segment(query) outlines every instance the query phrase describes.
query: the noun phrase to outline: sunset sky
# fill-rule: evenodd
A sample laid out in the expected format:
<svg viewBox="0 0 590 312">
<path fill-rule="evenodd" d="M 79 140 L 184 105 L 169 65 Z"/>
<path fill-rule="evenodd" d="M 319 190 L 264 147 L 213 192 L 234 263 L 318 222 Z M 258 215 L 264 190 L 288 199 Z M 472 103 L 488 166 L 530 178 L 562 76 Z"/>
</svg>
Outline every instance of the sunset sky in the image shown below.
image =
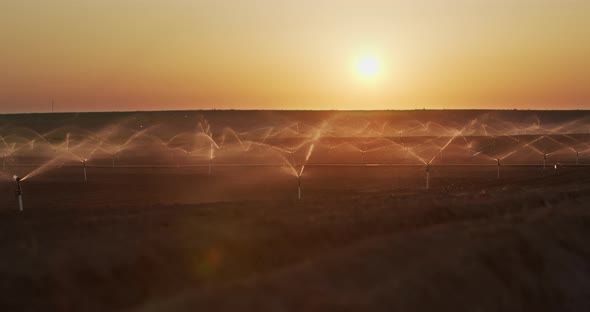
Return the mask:
<svg viewBox="0 0 590 312">
<path fill-rule="evenodd" d="M 302 0 L 294 1 L 260 0 L 1 0 L 0 8 L 0 113 L 49 111 L 52 98 L 58 111 L 87 111 L 232 108 L 239 109 L 406 109 L 422 108 L 590 109 L 590 1 L 584 0 Z"/>
</svg>

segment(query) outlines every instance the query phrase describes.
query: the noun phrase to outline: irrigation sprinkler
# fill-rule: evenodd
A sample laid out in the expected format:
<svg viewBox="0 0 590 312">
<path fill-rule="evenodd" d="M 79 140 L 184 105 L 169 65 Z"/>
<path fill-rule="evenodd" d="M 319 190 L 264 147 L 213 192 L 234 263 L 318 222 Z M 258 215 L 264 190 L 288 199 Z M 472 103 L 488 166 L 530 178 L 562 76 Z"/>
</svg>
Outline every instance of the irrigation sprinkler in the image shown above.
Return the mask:
<svg viewBox="0 0 590 312">
<path fill-rule="evenodd" d="M 500 159 L 496 159 L 497 163 L 497 178 L 499 181 L 501 177 L 500 172 L 500 165 L 501 167 Z"/>
<path fill-rule="evenodd" d="M 579 153 L 580 152 L 576 151 L 576 165 L 579 165 Z"/>
<path fill-rule="evenodd" d="M 430 164 L 427 164 L 425 168 L 425 173 L 426 185 L 426 189 L 429 189 L 430 185 L 429 183 L 430 175 Z"/>
<path fill-rule="evenodd" d="M 365 162 L 365 150 L 361 150 L 361 163 L 364 164 Z"/>
<path fill-rule="evenodd" d="M 544 153 L 543 156 L 543 170 L 547 169 L 546 168 L 547 153 Z"/>
<path fill-rule="evenodd" d="M 213 143 L 211 143 L 210 150 L 209 158 L 208 175 L 211 175 L 212 173 L 213 157 Z"/>
<path fill-rule="evenodd" d="M 301 175 L 298 175 L 298 200 L 301 200 L 302 198 L 301 180 Z"/>
<path fill-rule="evenodd" d="M 23 211 L 23 202 L 22 197 L 21 178 L 15 175 L 14 177 L 15 183 L 16 181 L 17 187 L 15 193 L 17 197 L 19 206 L 19 211 Z"/>
<path fill-rule="evenodd" d="M 86 165 L 87 159 L 83 159 L 82 161 L 83 165 L 84 178 L 84 182 L 87 182 L 87 167 Z"/>
</svg>

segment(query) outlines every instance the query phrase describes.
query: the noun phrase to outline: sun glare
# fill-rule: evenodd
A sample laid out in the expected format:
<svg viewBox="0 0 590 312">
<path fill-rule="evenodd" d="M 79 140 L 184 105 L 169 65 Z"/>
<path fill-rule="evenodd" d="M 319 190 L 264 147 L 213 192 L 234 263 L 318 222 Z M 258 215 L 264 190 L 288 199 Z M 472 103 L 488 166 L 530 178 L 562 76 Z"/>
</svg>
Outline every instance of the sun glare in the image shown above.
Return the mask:
<svg viewBox="0 0 590 312">
<path fill-rule="evenodd" d="M 358 60 L 357 67 L 358 74 L 363 78 L 372 78 L 376 76 L 379 72 L 380 68 L 379 60 L 372 55 L 364 55 Z"/>
</svg>

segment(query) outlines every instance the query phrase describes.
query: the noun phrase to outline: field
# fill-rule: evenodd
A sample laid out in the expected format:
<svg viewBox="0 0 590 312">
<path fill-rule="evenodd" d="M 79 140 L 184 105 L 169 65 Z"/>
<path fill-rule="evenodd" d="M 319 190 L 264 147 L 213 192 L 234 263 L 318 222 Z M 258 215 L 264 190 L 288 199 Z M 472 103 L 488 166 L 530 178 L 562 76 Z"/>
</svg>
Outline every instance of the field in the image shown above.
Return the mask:
<svg viewBox="0 0 590 312">
<path fill-rule="evenodd" d="M 5 161 L 0 187 L 0 309 L 4 311 L 524 311 L 585 311 L 590 309 L 590 209 L 590 168 L 588 164 L 588 125 L 585 112 L 487 112 L 486 121 L 471 122 L 483 112 L 410 112 L 424 125 L 438 118 L 422 130 L 396 127 L 397 137 L 382 124 L 384 120 L 408 119 L 407 113 L 353 113 L 337 122 L 328 112 L 246 113 L 249 118 L 240 118 L 240 112 L 190 112 L 123 114 L 1 116 Z M 22 178 L 23 211 L 19 211 L 12 174 Z M 378 120 L 379 127 L 367 126 L 366 120 Z M 262 127 L 273 123 L 272 130 Z"/>
</svg>

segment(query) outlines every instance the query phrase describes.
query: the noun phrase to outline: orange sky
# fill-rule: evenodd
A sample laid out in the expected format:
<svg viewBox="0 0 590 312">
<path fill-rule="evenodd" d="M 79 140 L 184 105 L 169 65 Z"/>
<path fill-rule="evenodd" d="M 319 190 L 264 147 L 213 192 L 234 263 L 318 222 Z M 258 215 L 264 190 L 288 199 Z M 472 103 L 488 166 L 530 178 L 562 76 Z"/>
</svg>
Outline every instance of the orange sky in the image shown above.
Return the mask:
<svg viewBox="0 0 590 312">
<path fill-rule="evenodd" d="M 48 111 L 53 98 L 59 111 L 242 108 L 273 109 L 402 109 L 425 108 L 517 108 L 525 109 L 590 108 L 590 1 L 556 0 L 323 0 L 282 1 L 278 0 L 85 0 L 2 0 L 0 9 L 0 112 Z M 372 79 L 362 79 L 355 68 L 357 60 L 364 54 L 372 54 L 380 63 L 379 74 Z"/>
</svg>

